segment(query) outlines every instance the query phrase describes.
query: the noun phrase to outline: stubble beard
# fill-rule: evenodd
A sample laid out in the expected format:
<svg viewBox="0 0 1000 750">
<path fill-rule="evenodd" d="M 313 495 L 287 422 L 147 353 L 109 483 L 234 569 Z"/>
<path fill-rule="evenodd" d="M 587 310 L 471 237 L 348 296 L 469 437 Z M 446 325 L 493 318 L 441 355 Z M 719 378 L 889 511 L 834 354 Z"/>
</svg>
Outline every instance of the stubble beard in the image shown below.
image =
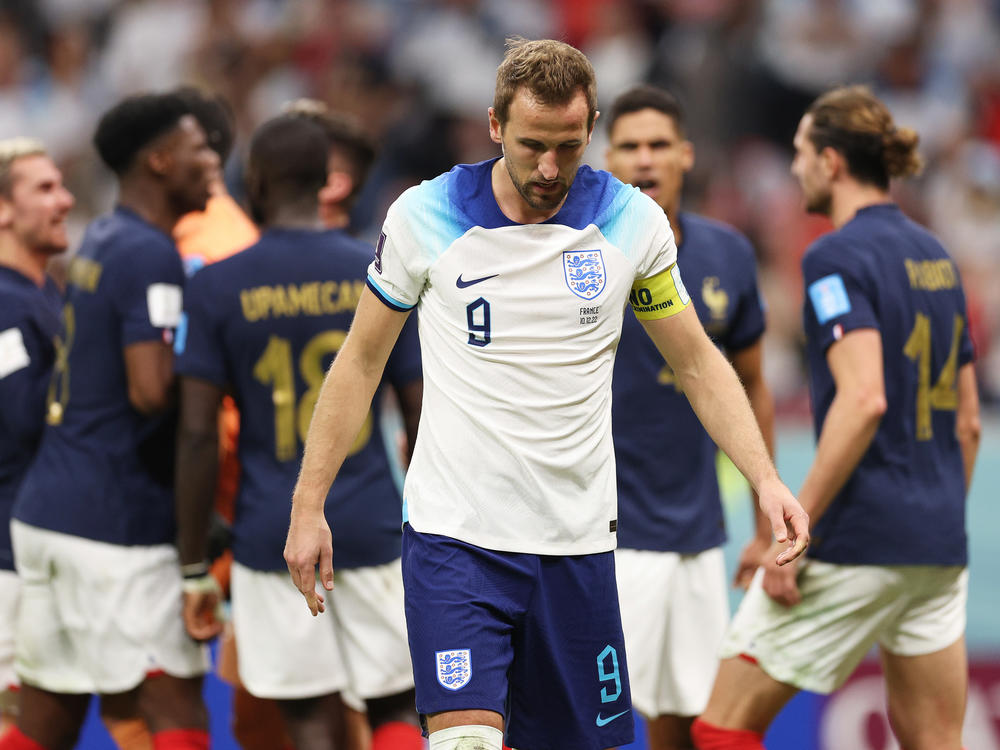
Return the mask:
<svg viewBox="0 0 1000 750">
<path fill-rule="evenodd" d="M 514 172 L 509 162 L 505 159 L 505 166 L 511 181 L 520 195 L 531 208 L 537 210 L 550 210 L 556 208 L 563 200 L 568 192 L 569 186 L 564 184 L 560 181 L 560 190 L 550 196 L 533 196 L 529 190 L 529 182 L 524 182 L 520 181 Z"/>
</svg>

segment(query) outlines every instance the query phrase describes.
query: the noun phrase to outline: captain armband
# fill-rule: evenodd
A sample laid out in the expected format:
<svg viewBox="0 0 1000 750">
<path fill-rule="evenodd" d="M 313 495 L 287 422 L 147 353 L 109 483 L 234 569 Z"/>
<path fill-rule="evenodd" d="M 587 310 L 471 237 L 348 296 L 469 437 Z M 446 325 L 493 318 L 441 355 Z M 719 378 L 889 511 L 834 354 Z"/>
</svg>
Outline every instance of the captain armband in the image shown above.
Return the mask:
<svg viewBox="0 0 1000 750">
<path fill-rule="evenodd" d="M 650 278 L 635 281 L 631 290 L 629 301 L 637 318 L 641 320 L 654 320 L 672 316 L 680 312 L 690 304 L 690 298 L 682 282 L 678 266 L 675 262 L 666 270 Z"/>
</svg>

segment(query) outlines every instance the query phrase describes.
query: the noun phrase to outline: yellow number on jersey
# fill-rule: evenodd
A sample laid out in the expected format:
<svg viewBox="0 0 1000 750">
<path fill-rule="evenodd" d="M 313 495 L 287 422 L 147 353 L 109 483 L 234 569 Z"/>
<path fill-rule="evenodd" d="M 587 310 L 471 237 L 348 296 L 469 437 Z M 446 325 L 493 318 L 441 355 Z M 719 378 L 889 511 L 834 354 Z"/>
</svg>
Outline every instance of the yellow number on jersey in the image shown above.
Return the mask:
<svg viewBox="0 0 1000 750">
<path fill-rule="evenodd" d="M 254 366 L 253 375 L 261 383 L 272 386 L 272 398 L 275 415 L 275 453 L 278 461 L 293 460 L 297 455 L 299 440 L 304 443 L 325 374 L 323 363 L 325 357 L 340 350 L 347 333 L 339 329 L 318 333 L 307 342 L 299 358 L 299 372 L 308 387 L 296 407 L 291 341 L 272 335 L 263 353 Z M 373 430 L 373 416 L 370 409 L 348 455 L 354 455 L 367 444 Z"/>
<path fill-rule="evenodd" d="M 63 335 L 55 337 L 55 359 L 47 395 L 46 422 L 51 425 L 61 424 L 66 407 L 68 403 L 70 391 L 70 377 L 68 361 L 70 351 L 72 347 L 75 334 L 75 312 L 71 303 L 67 303 L 64 307 L 64 328 Z"/>
<path fill-rule="evenodd" d="M 964 322 L 963 317 L 954 315 L 953 337 L 949 354 L 934 386 L 930 387 L 931 375 L 931 326 L 929 316 L 917 312 L 915 324 L 903 350 L 906 356 L 917 363 L 918 371 L 918 381 L 916 403 L 916 438 L 921 441 L 931 440 L 933 436 L 931 410 L 957 410 L 958 399 L 956 386 L 958 354 Z"/>
</svg>

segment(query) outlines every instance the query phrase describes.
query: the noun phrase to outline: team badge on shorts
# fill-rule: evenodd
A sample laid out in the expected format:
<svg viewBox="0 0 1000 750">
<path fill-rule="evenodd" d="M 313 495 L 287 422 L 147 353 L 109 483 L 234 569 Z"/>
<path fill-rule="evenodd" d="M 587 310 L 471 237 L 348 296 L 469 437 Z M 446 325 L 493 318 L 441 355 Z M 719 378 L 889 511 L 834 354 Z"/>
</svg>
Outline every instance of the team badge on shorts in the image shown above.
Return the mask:
<svg viewBox="0 0 1000 750">
<path fill-rule="evenodd" d="M 591 300 L 598 296 L 605 287 L 606 279 L 606 273 L 601 250 L 596 249 L 580 251 L 563 251 L 563 262 L 566 281 L 570 289 L 578 296 L 587 300 Z"/>
<path fill-rule="evenodd" d="M 440 684 L 448 690 L 458 690 L 468 684 L 471 678 L 471 652 L 468 648 L 455 650 L 441 651 L 436 652 L 437 678 Z"/>
</svg>

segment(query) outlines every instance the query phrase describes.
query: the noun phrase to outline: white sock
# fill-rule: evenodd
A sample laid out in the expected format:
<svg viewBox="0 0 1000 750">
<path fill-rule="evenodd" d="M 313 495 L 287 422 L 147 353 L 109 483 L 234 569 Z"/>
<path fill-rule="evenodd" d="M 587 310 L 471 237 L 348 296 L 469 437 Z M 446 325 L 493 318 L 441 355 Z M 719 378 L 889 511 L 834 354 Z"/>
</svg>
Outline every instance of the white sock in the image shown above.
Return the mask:
<svg viewBox="0 0 1000 750">
<path fill-rule="evenodd" d="M 503 744 L 503 735 L 502 731 L 493 727 L 482 725 L 467 725 L 452 727 L 430 733 L 429 738 L 429 750 L 502 750 Z"/>
</svg>

